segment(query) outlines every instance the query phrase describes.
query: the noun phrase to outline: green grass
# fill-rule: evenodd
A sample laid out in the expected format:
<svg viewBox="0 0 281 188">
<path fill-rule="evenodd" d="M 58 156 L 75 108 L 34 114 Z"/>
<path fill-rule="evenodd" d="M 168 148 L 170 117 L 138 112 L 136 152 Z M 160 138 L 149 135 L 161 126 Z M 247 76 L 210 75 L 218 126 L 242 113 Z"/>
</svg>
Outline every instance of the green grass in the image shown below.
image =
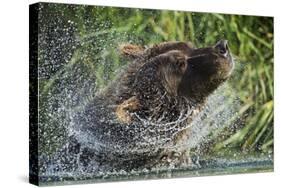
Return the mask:
<svg viewBox="0 0 281 188">
<path fill-rule="evenodd" d="M 223 133 L 225 136 L 216 141 L 213 151 L 235 150 L 273 152 L 273 106 L 274 108 L 273 95 L 273 18 L 265 17 L 230 15 L 204 13 L 195 13 L 172 11 L 164 11 L 133 9 L 126 9 L 99 7 L 78 7 L 58 5 L 53 5 L 45 8 L 47 12 L 54 13 L 63 11 L 63 21 L 72 20 L 75 24 L 76 30 L 75 35 L 80 39 L 83 45 L 78 49 L 83 52 L 84 59 L 87 59 L 87 63 L 95 62 L 92 70 L 95 74 L 97 79 L 98 88 L 104 87 L 110 80 L 114 79 L 117 70 L 126 62 L 118 56 L 116 49 L 119 43 L 135 43 L 143 45 L 148 45 L 165 41 L 177 40 L 180 41 L 191 41 L 195 46 L 200 47 L 212 45 L 221 38 L 227 39 L 232 52 L 236 60 L 236 69 L 232 77 L 229 81 L 230 86 L 235 90 L 239 98 L 241 105 L 238 116 L 232 117 L 240 122 L 239 126 L 226 128 Z M 48 83 L 44 86 L 50 87 Z"/>
</svg>

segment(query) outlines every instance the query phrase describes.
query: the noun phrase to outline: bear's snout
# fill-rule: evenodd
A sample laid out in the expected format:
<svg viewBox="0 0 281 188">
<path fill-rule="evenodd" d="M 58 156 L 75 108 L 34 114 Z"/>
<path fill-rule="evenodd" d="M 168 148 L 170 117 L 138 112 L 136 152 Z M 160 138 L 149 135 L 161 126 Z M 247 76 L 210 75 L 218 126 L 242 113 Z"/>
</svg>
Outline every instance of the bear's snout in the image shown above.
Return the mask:
<svg viewBox="0 0 281 188">
<path fill-rule="evenodd" d="M 223 57 L 227 57 L 229 53 L 228 42 L 227 40 L 221 39 L 223 40 L 218 41 L 215 46 L 215 50 L 216 48 L 219 54 L 225 56 Z"/>
</svg>

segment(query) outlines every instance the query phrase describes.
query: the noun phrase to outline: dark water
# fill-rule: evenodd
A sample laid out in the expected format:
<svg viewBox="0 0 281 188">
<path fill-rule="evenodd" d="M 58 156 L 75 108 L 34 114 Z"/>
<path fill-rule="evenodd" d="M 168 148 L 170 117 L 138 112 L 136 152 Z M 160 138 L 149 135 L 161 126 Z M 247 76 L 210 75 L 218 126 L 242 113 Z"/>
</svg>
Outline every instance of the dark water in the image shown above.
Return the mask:
<svg viewBox="0 0 281 188">
<path fill-rule="evenodd" d="M 40 176 L 40 185 L 45 186 L 55 185 L 70 184 L 91 183 L 95 183 L 113 181 L 147 180 L 149 179 L 168 178 L 193 177 L 199 176 L 222 175 L 242 173 L 252 173 L 269 172 L 273 172 L 273 160 L 270 156 L 256 157 L 251 157 L 247 156 L 246 158 L 236 159 L 230 159 L 220 158 L 204 160 L 204 159 L 198 161 L 198 164 L 191 167 L 157 169 L 137 171 L 133 171 L 129 172 L 123 171 L 108 172 L 97 174 L 75 173 L 50 174 L 47 176 Z"/>
</svg>

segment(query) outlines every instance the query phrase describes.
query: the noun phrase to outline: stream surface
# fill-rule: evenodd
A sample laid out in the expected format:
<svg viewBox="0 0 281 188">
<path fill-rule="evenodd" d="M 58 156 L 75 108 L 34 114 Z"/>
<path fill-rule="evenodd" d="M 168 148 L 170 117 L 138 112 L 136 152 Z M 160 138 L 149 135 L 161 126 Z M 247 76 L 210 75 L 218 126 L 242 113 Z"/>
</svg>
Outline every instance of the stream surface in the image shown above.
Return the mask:
<svg viewBox="0 0 281 188">
<path fill-rule="evenodd" d="M 133 171 L 129 172 L 123 171 L 116 171 L 93 174 L 94 173 L 83 173 L 77 172 L 65 173 L 58 173 L 43 175 L 39 177 L 40 181 L 40 185 L 44 186 L 57 185 L 68 184 L 95 183 L 113 181 L 145 180 L 151 179 L 166 178 L 194 177 L 199 176 L 222 175 L 244 173 L 271 172 L 273 172 L 273 160 L 270 156 L 256 157 L 258 156 L 245 157 L 238 159 L 227 159 L 223 158 L 207 159 L 199 159 L 198 164 L 191 167 L 174 168 L 164 169 L 154 169 L 150 170 L 144 169 L 140 171 Z"/>
</svg>

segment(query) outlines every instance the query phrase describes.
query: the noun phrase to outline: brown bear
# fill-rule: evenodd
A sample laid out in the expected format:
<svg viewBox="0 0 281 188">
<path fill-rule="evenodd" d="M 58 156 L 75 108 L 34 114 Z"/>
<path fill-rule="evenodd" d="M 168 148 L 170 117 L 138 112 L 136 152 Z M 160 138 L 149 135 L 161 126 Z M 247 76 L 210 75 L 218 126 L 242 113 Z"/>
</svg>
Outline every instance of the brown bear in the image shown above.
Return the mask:
<svg viewBox="0 0 281 188">
<path fill-rule="evenodd" d="M 190 164 L 189 149 L 187 145 L 189 137 L 190 122 L 203 108 L 207 97 L 225 81 L 227 80 L 231 73 L 234 65 L 230 51 L 226 40 L 220 40 L 214 46 L 203 48 L 194 48 L 189 42 L 165 42 L 148 48 L 144 48 L 136 45 L 123 45 L 120 49 L 121 55 L 127 58 L 131 61 L 120 73 L 114 81 L 101 91 L 97 93 L 93 100 L 75 117 L 75 131 L 80 133 L 78 141 L 82 146 L 84 142 L 92 147 L 86 149 L 80 159 L 86 161 L 90 158 L 94 160 L 101 165 L 116 168 L 124 169 L 149 168 L 161 164 L 168 165 L 172 163 L 175 165 Z"/>
</svg>

